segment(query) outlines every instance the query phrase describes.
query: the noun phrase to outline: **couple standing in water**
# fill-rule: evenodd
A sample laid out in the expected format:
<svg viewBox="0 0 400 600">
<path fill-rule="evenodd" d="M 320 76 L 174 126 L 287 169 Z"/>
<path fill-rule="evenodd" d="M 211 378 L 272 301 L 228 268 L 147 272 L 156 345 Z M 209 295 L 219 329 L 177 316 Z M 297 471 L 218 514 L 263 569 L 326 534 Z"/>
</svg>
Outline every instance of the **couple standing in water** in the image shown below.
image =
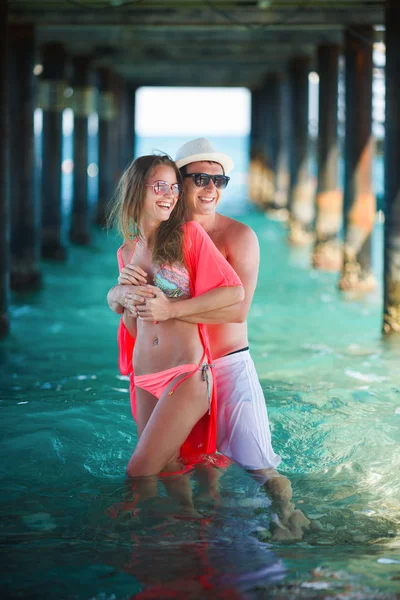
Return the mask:
<svg viewBox="0 0 400 600">
<path fill-rule="evenodd" d="M 215 212 L 222 192 L 228 183 L 233 161 L 229 156 L 215 151 L 208 140 L 201 138 L 187 143 L 178 150 L 175 163 L 165 156 L 143 156 L 134 161 L 122 176 L 111 215 L 117 222 L 125 242 L 118 252 L 120 274 L 117 285 L 109 291 L 108 300 L 111 310 L 122 315 L 118 333 L 120 371 L 130 376 L 132 411 L 138 427 L 138 442 L 127 468 L 128 475 L 134 477 L 181 472 L 209 456 L 214 464 L 224 464 L 223 455 L 239 464 L 262 484 L 275 505 L 279 519 L 277 527 L 283 538 L 300 537 L 308 522 L 300 511 L 294 510 L 290 481 L 275 471 L 281 458 L 273 452 L 264 396 L 249 352 L 246 319 L 256 286 L 259 266 L 259 248 L 256 235 L 248 226 Z"/>
</svg>

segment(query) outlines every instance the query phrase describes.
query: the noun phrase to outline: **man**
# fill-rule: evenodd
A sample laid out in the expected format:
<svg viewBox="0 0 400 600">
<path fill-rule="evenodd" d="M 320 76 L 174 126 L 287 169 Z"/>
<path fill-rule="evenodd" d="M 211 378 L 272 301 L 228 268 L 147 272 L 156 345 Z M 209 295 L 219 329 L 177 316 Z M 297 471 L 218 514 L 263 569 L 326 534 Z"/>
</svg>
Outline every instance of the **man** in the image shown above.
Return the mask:
<svg viewBox="0 0 400 600">
<path fill-rule="evenodd" d="M 267 412 L 265 401 L 249 351 L 246 319 L 253 297 L 257 282 L 260 256 L 257 237 L 253 230 L 244 224 L 218 213 L 216 209 L 228 180 L 227 173 L 233 168 L 233 162 L 228 156 L 216 152 L 207 139 L 197 139 L 186 144 L 177 151 L 176 163 L 183 176 L 183 189 L 190 212 L 190 218 L 200 223 L 219 250 L 238 274 L 245 289 L 245 301 L 224 309 L 183 318 L 187 321 L 207 323 L 218 390 L 218 450 L 248 470 L 269 478 L 269 474 L 258 472 L 276 467 L 281 459 L 272 450 Z"/>
<path fill-rule="evenodd" d="M 227 174 L 234 166 L 230 157 L 215 150 L 207 139 L 200 138 L 184 144 L 176 153 L 176 163 L 182 174 L 184 195 L 190 211 L 190 219 L 197 221 L 209 235 L 218 249 L 231 265 L 239 276 L 245 289 L 245 298 L 242 302 L 223 309 L 178 318 L 187 322 L 207 324 L 218 391 L 217 447 L 218 451 L 238 463 L 262 483 L 274 502 L 280 519 L 276 526 L 275 536 L 283 540 L 302 537 L 302 528 L 308 526 L 308 521 L 300 511 L 295 511 L 291 502 L 292 492 L 289 480 L 274 471 L 281 459 L 272 449 L 267 410 L 264 397 L 249 350 L 246 318 L 252 301 L 257 282 L 260 256 L 258 240 L 254 231 L 244 224 L 221 214 L 216 211 L 222 192 L 229 180 Z M 119 278 L 119 285 L 146 283 L 133 267 L 124 269 Z M 109 292 L 109 305 L 115 310 L 115 303 L 120 285 Z M 144 308 L 139 304 L 137 308 L 139 317 L 141 312 Z M 135 304 L 141 301 L 137 296 L 133 296 Z"/>
</svg>

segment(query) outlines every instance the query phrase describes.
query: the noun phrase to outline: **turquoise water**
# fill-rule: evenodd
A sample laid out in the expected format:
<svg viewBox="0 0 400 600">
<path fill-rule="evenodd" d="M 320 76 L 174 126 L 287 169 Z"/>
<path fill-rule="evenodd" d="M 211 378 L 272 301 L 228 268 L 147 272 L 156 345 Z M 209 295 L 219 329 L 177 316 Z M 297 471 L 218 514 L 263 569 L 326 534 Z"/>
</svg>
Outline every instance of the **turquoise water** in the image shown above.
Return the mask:
<svg viewBox="0 0 400 600">
<path fill-rule="evenodd" d="M 292 481 L 295 503 L 314 523 L 301 541 L 280 544 L 269 537 L 271 509 L 263 492 L 238 466 L 232 466 L 221 476 L 218 504 L 195 496 L 196 515 L 184 513 L 160 482 L 159 495 L 136 510 L 128 504 L 134 496 L 123 474 L 137 438 L 130 412 L 127 381 L 118 375 L 116 360 L 116 316 L 108 309 L 104 296 L 117 277 L 115 252 L 118 242 L 113 235 L 95 231 L 92 248 L 71 248 L 67 264 L 43 264 L 44 288 L 34 295 L 12 297 L 12 336 L 0 343 L 2 436 L 1 486 L 2 598 L 127 600 L 131 598 L 287 598 L 394 599 L 400 590 L 400 452 L 400 347 L 380 339 L 381 290 L 360 301 L 346 298 L 336 290 L 336 276 L 310 270 L 309 250 L 288 248 L 285 227 L 243 206 L 243 220 L 254 228 L 260 240 L 262 260 L 258 287 L 249 317 L 250 344 L 268 405 L 275 450 L 283 456 L 282 470 Z M 381 278 L 382 226 L 377 224 L 374 237 L 375 274 Z M 193 473 L 189 482 L 198 492 L 199 482 Z"/>
</svg>

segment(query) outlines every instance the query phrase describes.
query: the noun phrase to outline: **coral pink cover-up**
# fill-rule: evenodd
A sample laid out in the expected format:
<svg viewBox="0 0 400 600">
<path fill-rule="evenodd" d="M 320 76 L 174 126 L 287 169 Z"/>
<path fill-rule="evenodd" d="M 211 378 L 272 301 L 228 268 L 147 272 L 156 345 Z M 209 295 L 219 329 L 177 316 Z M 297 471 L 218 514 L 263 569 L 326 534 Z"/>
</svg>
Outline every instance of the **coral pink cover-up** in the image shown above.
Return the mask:
<svg viewBox="0 0 400 600">
<path fill-rule="evenodd" d="M 182 228 L 184 232 L 183 249 L 185 262 L 190 278 L 190 287 L 191 297 L 195 297 L 218 287 L 242 285 L 238 276 L 216 247 L 202 227 L 197 222 L 191 221 L 184 224 Z M 217 389 L 214 377 L 210 412 L 203 416 L 193 428 L 187 439 L 182 446 L 180 454 L 182 460 L 187 464 L 194 463 L 201 459 L 204 454 L 213 454 L 216 450 Z M 119 357 L 119 367 L 121 374 L 130 376 L 130 395 L 132 412 L 136 421 L 136 402 L 132 359 L 135 341 L 129 333 L 121 317 L 118 333 Z M 212 364 L 212 359 L 206 325 L 200 323 L 198 327 L 200 336 L 205 352 L 207 363 Z M 120 271 L 124 266 L 122 257 L 122 245 L 117 254 Z"/>
</svg>

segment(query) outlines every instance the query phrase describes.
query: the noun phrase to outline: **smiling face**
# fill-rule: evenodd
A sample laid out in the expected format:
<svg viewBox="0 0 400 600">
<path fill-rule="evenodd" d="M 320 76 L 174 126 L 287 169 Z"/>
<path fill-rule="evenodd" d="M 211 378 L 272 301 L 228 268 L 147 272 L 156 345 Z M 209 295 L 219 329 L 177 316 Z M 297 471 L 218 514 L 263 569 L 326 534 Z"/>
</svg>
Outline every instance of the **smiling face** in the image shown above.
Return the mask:
<svg viewBox="0 0 400 600">
<path fill-rule="evenodd" d="M 179 198 L 171 191 L 171 185 L 178 184 L 177 175 L 172 167 L 165 165 L 158 165 L 152 169 L 149 176 L 146 181 L 145 193 L 142 210 L 141 219 L 144 222 L 158 224 L 164 221 L 168 220 Z M 168 184 L 163 192 L 159 194 L 155 193 L 155 189 L 151 186 L 156 182 L 162 182 Z"/>
<path fill-rule="evenodd" d="M 187 205 L 191 215 L 208 215 L 214 212 L 221 196 L 222 190 L 218 190 L 211 179 L 207 186 L 202 188 L 196 186 L 192 178 L 186 176 L 183 180 L 183 188 Z M 186 166 L 186 173 L 205 173 L 211 175 L 224 175 L 222 166 L 218 163 L 205 161 L 200 161 L 191 163 Z"/>
</svg>

